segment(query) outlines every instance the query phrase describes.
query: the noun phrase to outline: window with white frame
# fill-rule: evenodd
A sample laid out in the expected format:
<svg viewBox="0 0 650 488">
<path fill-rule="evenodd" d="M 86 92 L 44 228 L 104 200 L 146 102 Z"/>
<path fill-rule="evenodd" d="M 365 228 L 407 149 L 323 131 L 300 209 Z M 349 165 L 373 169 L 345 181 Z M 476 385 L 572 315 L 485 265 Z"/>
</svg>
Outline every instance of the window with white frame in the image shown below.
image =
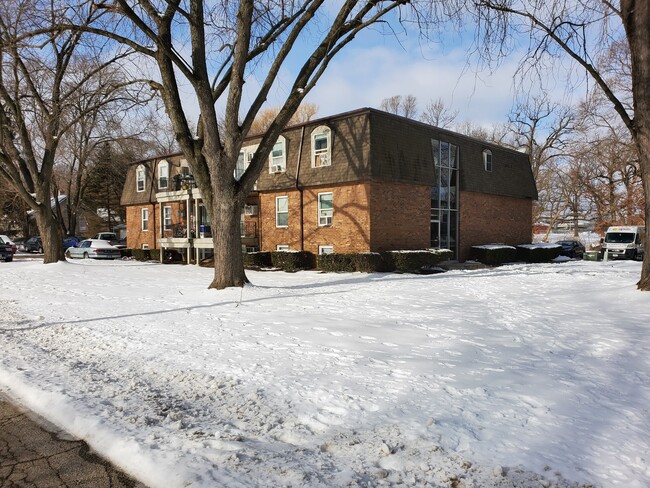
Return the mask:
<svg viewBox="0 0 650 488">
<path fill-rule="evenodd" d="M 288 227 L 288 196 L 280 196 L 276 198 L 276 227 Z"/>
<path fill-rule="evenodd" d="M 238 180 L 240 179 L 252 161 L 258 146 L 257 145 L 253 146 L 248 146 L 241 149 L 237 162 L 234 175 L 235 179 Z"/>
<path fill-rule="evenodd" d="M 487 149 L 483 151 L 483 157 L 484 167 L 485 171 L 490 172 L 492 171 L 492 152 Z"/>
<path fill-rule="evenodd" d="M 330 192 L 326 193 L 318 193 L 318 218 L 319 226 L 328 226 L 332 225 L 333 215 L 333 194 Z"/>
<path fill-rule="evenodd" d="M 280 136 L 274 146 L 269 157 L 269 173 L 280 173 L 286 171 L 286 139 L 282 136 Z"/>
<path fill-rule="evenodd" d="M 331 165 L 331 129 L 325 126 L 320 126 L 313 130 L 311 137 L 312 141 L 312 167 L 319 167 Z"/>
<path fill-rule="evenodd" d="M 276 251 L 289 251 L 289 245 L 283 244 L 278 244 L 276 247 Z"/>
<path fill-rule="evenodd" d="M 167 189 L 169 185 L 169 162 L 163 160 L 158 163 L 158 189 Z"/>
<path fill-rule="evenodd" d="M 147 244 L 142 244 L 142 247 L 140 247 L 144 250 L 145 250 L 149 249 L 149 245 Z"/>
<path fill-rule="evenodd" d="M 144 165 L 141 165 L 137 167 L 136 172 L 136 186 L 137 192 L 141 192 L 145 191 L 146 173 L 146 169 Z"/>
<path fill-rule="evenodd" d="M 172 226 L 172 210 L 171 206 L 165 206 L 163 209 L 163 220 L 164 230 L 170 230 Z"/>
<path fill-rule="evenodd" d="M 333 246 L 331 245 L 323 245 L 319 246 L 319 255 L 330 254 L 334 253 L 333 252 Z"/>
<path fill-rule="evenodd" d="M 149 209 L 147 208 L 142 208 L 141 211 L 141 227 L 142 231 L 148 231 L 149 223 Z"/>
</svg>

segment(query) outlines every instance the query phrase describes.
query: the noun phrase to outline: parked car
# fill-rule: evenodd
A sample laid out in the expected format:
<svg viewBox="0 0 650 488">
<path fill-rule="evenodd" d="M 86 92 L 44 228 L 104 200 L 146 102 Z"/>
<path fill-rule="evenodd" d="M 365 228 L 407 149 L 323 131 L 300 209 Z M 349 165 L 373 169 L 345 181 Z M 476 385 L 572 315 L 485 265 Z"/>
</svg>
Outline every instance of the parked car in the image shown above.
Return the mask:
<svg viewBox="0 0 650 488">
<path fill-rule="evenodd" d="M 83 237 L 75 236 L 68 236 L 63 239 L 63 249 L 65 250 L 69 248 L 69 247 L 73 247 L 77 246 L 80 242 L 84 240 L 84 238 Z"/>
<path fill-rule="evenodd" d="M 581 242 L 574 240 L 563 240 L 555 242 L 562 247 L 561 255 L 566 256 L 572 258 L 582 258 L 584 254 L 585 250 L 585 246 Z"/>
<path fill-rule="evenodd" d="M 43 253 L 42 241 L 40 236 L 34 236 L 26 240 L 23 245 L 23 250 L 27 252 L 32 252 Z"/>
<path fill-rule="evenodd" d="M 8 236 L 4 235 L 0 235 L 0 239 L 6 244 L 8 244 L 10 245 L 12 249 L 12 252 L 14 255 L 17 251 L 17 246 Z"/>
<path fill-rule="evenodd" d="M 116 233 L 110 232 L 101 232 L 92 237 L 94 238 L 92 239 L 106 240 L 110 242 L 110 244 L 118 248 L 118 249 L 122 249 L 126 247 L 125 243 L 120 239 L 118 237 Z"/>
<path fill-rule="evenodd" d="M 0 237 L 0 259 L 1 261 L 10 262 L 13 260 L 13 252 L 11 244 L 5 242 L 1 236 Z"/>
<path fill-rule="evenodd" d="M 77 247 L 69 247 L 65 253 L 67 258 L 81 258 L 86 259 L 90 258 L 99 259 L 119 259 L 121 256 L 121 250 L 110 244 L 110 241 L 95 239 L 87 239 L 79 243 Z"/>
</svg>

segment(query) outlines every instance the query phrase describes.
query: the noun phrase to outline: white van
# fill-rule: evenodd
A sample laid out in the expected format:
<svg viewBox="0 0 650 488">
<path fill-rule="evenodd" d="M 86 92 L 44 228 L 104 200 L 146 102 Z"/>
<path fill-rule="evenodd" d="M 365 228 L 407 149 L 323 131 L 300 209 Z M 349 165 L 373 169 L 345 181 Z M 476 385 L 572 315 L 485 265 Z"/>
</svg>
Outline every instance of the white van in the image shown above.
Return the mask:
<svg viewBox="0 0 650 488">
<path fill-rule="evenodd" d="M 602 246 L 603 253 L 607 253 L 606 259 L 624 259 L 643 260 L 644 255 L 645 227 L 639 226 L 610 226 L 606 232 Z"/>
</svg>

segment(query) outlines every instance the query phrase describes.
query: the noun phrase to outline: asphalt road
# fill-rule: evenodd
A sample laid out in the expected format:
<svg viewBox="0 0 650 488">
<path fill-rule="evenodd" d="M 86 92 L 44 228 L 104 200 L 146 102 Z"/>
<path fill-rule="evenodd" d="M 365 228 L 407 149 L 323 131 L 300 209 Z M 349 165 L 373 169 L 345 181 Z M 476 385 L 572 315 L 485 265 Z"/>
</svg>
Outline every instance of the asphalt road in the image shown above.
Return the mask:
<svg viewBox="0 0 650 488">
<path fill-rule="evenodd" d="M 147 488 L 142 484 L 135 481 L 92 452 L 86 443 L 76 439 L 28 411 L 9 403 L 7 399 L 0 395 L 0 488 Z"/>
</svg>

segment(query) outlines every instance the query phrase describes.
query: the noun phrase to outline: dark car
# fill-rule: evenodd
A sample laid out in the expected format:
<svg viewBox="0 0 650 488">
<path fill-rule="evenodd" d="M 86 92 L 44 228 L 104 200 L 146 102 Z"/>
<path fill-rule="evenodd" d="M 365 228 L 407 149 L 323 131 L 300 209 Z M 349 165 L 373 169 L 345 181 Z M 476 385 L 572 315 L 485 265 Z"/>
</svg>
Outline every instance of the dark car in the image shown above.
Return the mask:
<svg viewBox="0 0 650 488">
<path fill-rule="evenodd" d="M 24 242 L 23 247 L 24 251 L 28 252 L 32 252 L 43 253 L 42 241 L 40 236 L 31 237 Z"/>
<path fill-rule="evenodd" d="M 574 240 L 564 240 L 555 242 L 562 247 L 561 255 L 572 258 L 577 258 L 581 259 L 583 257 L 585 250 L 585 246 L 581 242 Z"/>
<path fill-rule="evenodd" d="M 63 239 L 63 249 L 65 250 L 71 247 L 73 247 L 77 246 L 80 242 L 84 240 L 84 238 L 83 237 L 75 236 L 68 236 Z"/>
<path fill-rule="evenodd" d="M 0 261 L 11 262 L 13 259 L 13 252 L 11 244 L 7 243 L 1 238 L 0 239 Z"/>
</svg>

